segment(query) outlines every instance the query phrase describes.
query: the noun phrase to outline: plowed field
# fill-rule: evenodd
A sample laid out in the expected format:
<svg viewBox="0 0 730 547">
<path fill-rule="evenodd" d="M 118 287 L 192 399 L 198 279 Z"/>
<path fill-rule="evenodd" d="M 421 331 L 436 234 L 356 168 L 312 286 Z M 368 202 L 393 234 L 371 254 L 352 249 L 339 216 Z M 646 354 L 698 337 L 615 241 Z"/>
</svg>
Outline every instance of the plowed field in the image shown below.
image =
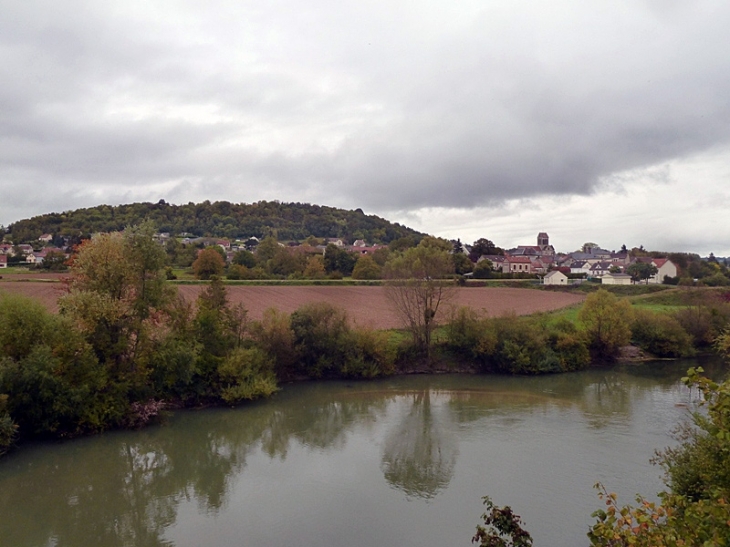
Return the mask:
<svg viewBox="0 0 730 547">
<path fill-rule="evenodd" d="M 259 319 L 265 310 L 273 307 L 289 314 L 305 303 L 324 301 L 346 309 L 351 320 L 360 325 L 378 328 L 399 328 L 402 322 L 388 300 L 386 292 L 382 287 L 332 286 L 247 286 L 235 285 L 227 287 L 229 299 L 232 303 L 243 303 L 248 310 L 250 319 Z M 492 316 L 513 312 L 519 316 L 542 311 L 548 311 L 576 304 L 584 300 L 582 295 L 514 288 L 464 288 L 455 290 L 453 296 L 446 306 L 468 306 Z M 0 282 L 0 291 L 19 293 L 39 299 L 49 310 L 56 311 L 57 298 L 62 294 L 63 286 L 59 283 L 19 282 Z M 181 285 L 178 290 L 186 299 L 194 301 L 204 287 L 200 285 Z"/>
</svg>

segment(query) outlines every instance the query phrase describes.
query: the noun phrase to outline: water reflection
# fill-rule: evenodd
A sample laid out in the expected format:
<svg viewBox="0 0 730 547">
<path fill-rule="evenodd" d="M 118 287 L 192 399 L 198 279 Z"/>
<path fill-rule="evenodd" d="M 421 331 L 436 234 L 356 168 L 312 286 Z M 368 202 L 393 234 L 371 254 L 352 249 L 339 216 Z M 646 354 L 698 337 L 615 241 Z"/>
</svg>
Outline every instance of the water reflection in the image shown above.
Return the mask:
<svg viewBox="0 0 730 547">
<path fill-rule="evenodd" d="M 578 411 L 592 428 L 600 429 L 630 419 L 636 405 L 649 394 L 676 393 L 677 378 L 688 367 L 684 363 L 676 373 L 653 375 L 641 366 L 627 371 L 610 370 L 537 378 L 475 377 L 425 377 L 399 378 L 385 382 L 348 385 L 336 383 L 296 386 L 267 401 L 236 410 L 221 409 L 180 413 L 168 425 L 136 432 L 121 432 L 62 444 L 29 447 L 0 461 L 0 543 L 15 546 L 169 546 L 164 533 L 177 522 L 180 507 L 193 499 L 202 515 L 218 515 L 227 512 L 231 492 L 252 454 L 265 454 L 268 459 L 284 461 L 293 446 L 311 451 L 333 453 L 347 445 L 355 431 L 368 431 L 381 445 L 380 471 L 388 484 L 412 499 L 432 500 L 446 490 L 454 476 L 459 450 L 460 432 L 473 430 L 487 436 L 490 428 L 515 429 L 531 415 L 557 409 Z"/>
<path fill-rule="evenodd" d="M 403 397 L 404 401 L 409 407 L 395 427 L 392 428 L 385 441 L 382 467 L 385 478 L 391 485 L 401 490 L 411 497 L 432 498 L 442 489 L 446 487 L 452 478 L 457 455 L 456 440 L 454 434 L 454 422 L 447 406 L 432 404 L 432 390 L 422 390 Z M 440 395 L 433 394 L 434 398 L 449 398 L 448 394 Z"/>
</svg>

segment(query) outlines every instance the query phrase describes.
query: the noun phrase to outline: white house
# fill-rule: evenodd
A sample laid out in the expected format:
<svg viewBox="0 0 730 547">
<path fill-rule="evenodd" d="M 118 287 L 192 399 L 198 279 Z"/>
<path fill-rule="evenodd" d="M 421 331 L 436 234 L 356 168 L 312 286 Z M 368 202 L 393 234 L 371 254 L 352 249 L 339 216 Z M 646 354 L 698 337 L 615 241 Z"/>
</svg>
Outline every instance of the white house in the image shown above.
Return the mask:
<svg viewBox="0 0 730 547">
<path fill-rule="evenodd" d="M 553 270 L 544 276 L 543 280 L 543 284 L 548 285 L 568 285 L 568 277 L 564 274 L 557 270 Z"/>
<path fill-rule="evenodd" d="M 649 283 L 663 283 L 664 278 L 665 276 L 672 277 L 676 277 L 678 272 L 677 271 L 677 267 L 670 260 L 666 259 L 653 259 L 652 264 L 657 267 L 658 273 L 654 276 L 649 279 Z"/>
</svg>

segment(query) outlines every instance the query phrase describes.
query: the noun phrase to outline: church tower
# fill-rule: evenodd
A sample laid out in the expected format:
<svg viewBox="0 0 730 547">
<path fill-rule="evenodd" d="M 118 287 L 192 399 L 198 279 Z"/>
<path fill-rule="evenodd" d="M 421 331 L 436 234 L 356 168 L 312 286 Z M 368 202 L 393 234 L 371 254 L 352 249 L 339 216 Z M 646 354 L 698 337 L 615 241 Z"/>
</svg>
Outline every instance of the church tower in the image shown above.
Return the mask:
<svg viewBox="0 0 730 547">
<path fill-rule="evenodd" d="M 548 234 L 544 232 L 540 232 L 537 237 L 537 245 L 543 249 L 548 246 L 549 246 L 549 238 Z"/>
</svg>

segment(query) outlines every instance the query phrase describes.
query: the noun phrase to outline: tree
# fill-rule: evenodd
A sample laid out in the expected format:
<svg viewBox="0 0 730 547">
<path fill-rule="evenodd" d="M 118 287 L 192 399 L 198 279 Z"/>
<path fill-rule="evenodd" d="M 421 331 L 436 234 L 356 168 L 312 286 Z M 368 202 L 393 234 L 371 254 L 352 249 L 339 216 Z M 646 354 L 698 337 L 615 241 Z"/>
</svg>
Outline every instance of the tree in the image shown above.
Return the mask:
<svg viewBox="0 0 730 547">
<path fill-rule="evenodd" d="M 630 275 L 635 282 L 644 281 L 648 284 L 649 277 L 650 278 L 658 273 L 658 269 L 653 264 L 645 262 L 636 262 L 626 267 L 626 272 Z"/>
<path fill-rule="evenodd" d="M 385 277 L 389 280 L 385 287 L 394 306 L 412 335 L 415 346 L 429 357 L 432 333 L 437 323 L 437 314 L 441 304 L 451 296 L 455 287 L 452 281 L 445 278 L 453 274 L 453 264 L 450 253 L 431 238 L 425 238 L 417 247 L 409 249 L 402 254 L 394 257 L 386 264 Z"/>
<path fill-rule="evenodd" d="M 49 251 L 46 255 L 41 264 L 39 268 L 52 271 L 63 271 L 67 269 L 67 259 L 64 253 L 56 251 Z"/>
<path fill-rule="evenodd" d="M 473 271 L 474 265 L 465 254 L 456 252 L 451 255 L 455 273 L 459 275 L 463 275 L 469 273 Z"/>
<path fill-rule="evenodd" d="M 631 331 L 632 311 L 631 304 L 625 299 L 620 300 L 603 288 L 588 296 L 578 315 L 579 319 L 584 325 L 584 331 L 590 346 L 596 356 L 600 358 L 613 358 L 620 347 L 629 343 L 631 339 Z"/>
<path fill-rule="evenodd" d="M 248 268 L 252 268 L 256 266 L 256 259 L 253 253 L 247 250 L 238 250 L 234 255 L 232 261 L 235 264 Z"/>
<path fill-rule="evenodd" d="M 77 253 L 71 262 L 71 273 L 68 283 L 69 293 L 58 300 L 61 313 L 71 318 L 93 347 L 100 362 L 115 365 L 117 372 L 136 371 L 139 358 L 149 347 L 148 343 L 155 334 L 156 311 L 165 309 L 172 297 L 172 288 L 166 284 L 163 269 L 165 255 L 163 249 L 152 240 L 153 228 L 149 223 L 136 227 L 129 227 L 122 233 L 117 232 L 98 235 L 79 246 Z"/>
<path fill-rule="evenodd" d="M 193 263 L 193 269 L 196 279 L 208 280 L 215 276 L 221 276 L 225 268 L 225 261 L 217 251 L 211 247 L 209 247 L 200 251 L 197 258 Z"/>
<path fill-rule="evenodd" d="M 326 272 L 325 269 L 323 257 L 320 255 L 315 255 L 308 258 L 303 272 L 303 276 L 308 279 L 320 279 L 324 277 Z"/>
<path fill-rule="evenodd" d="M 473 272 L 473 277 L 476 279 L 486 279 L 490 277 L 493 271 L 493 263 L 487 259 L 483 259 L 477 263 L 474 267 Z"/>
<path fill-rule="evenodd" d="M 481 256 L 486 255 L 502 254 L 502 250 L 495 246 L 495 245 L 492 241 L 485 238 L 481 238 L 473 242 L 469 257 L 472 262 L 477 262 Z"/>
<path fill-rule="evenodd" d="M 370 280 L 379 279 L 381 276 L 381 268 L 370 255 L 361 255 L 358 259 L 352 272 L 353 279 L 364 280 Z"/>
</svg>

